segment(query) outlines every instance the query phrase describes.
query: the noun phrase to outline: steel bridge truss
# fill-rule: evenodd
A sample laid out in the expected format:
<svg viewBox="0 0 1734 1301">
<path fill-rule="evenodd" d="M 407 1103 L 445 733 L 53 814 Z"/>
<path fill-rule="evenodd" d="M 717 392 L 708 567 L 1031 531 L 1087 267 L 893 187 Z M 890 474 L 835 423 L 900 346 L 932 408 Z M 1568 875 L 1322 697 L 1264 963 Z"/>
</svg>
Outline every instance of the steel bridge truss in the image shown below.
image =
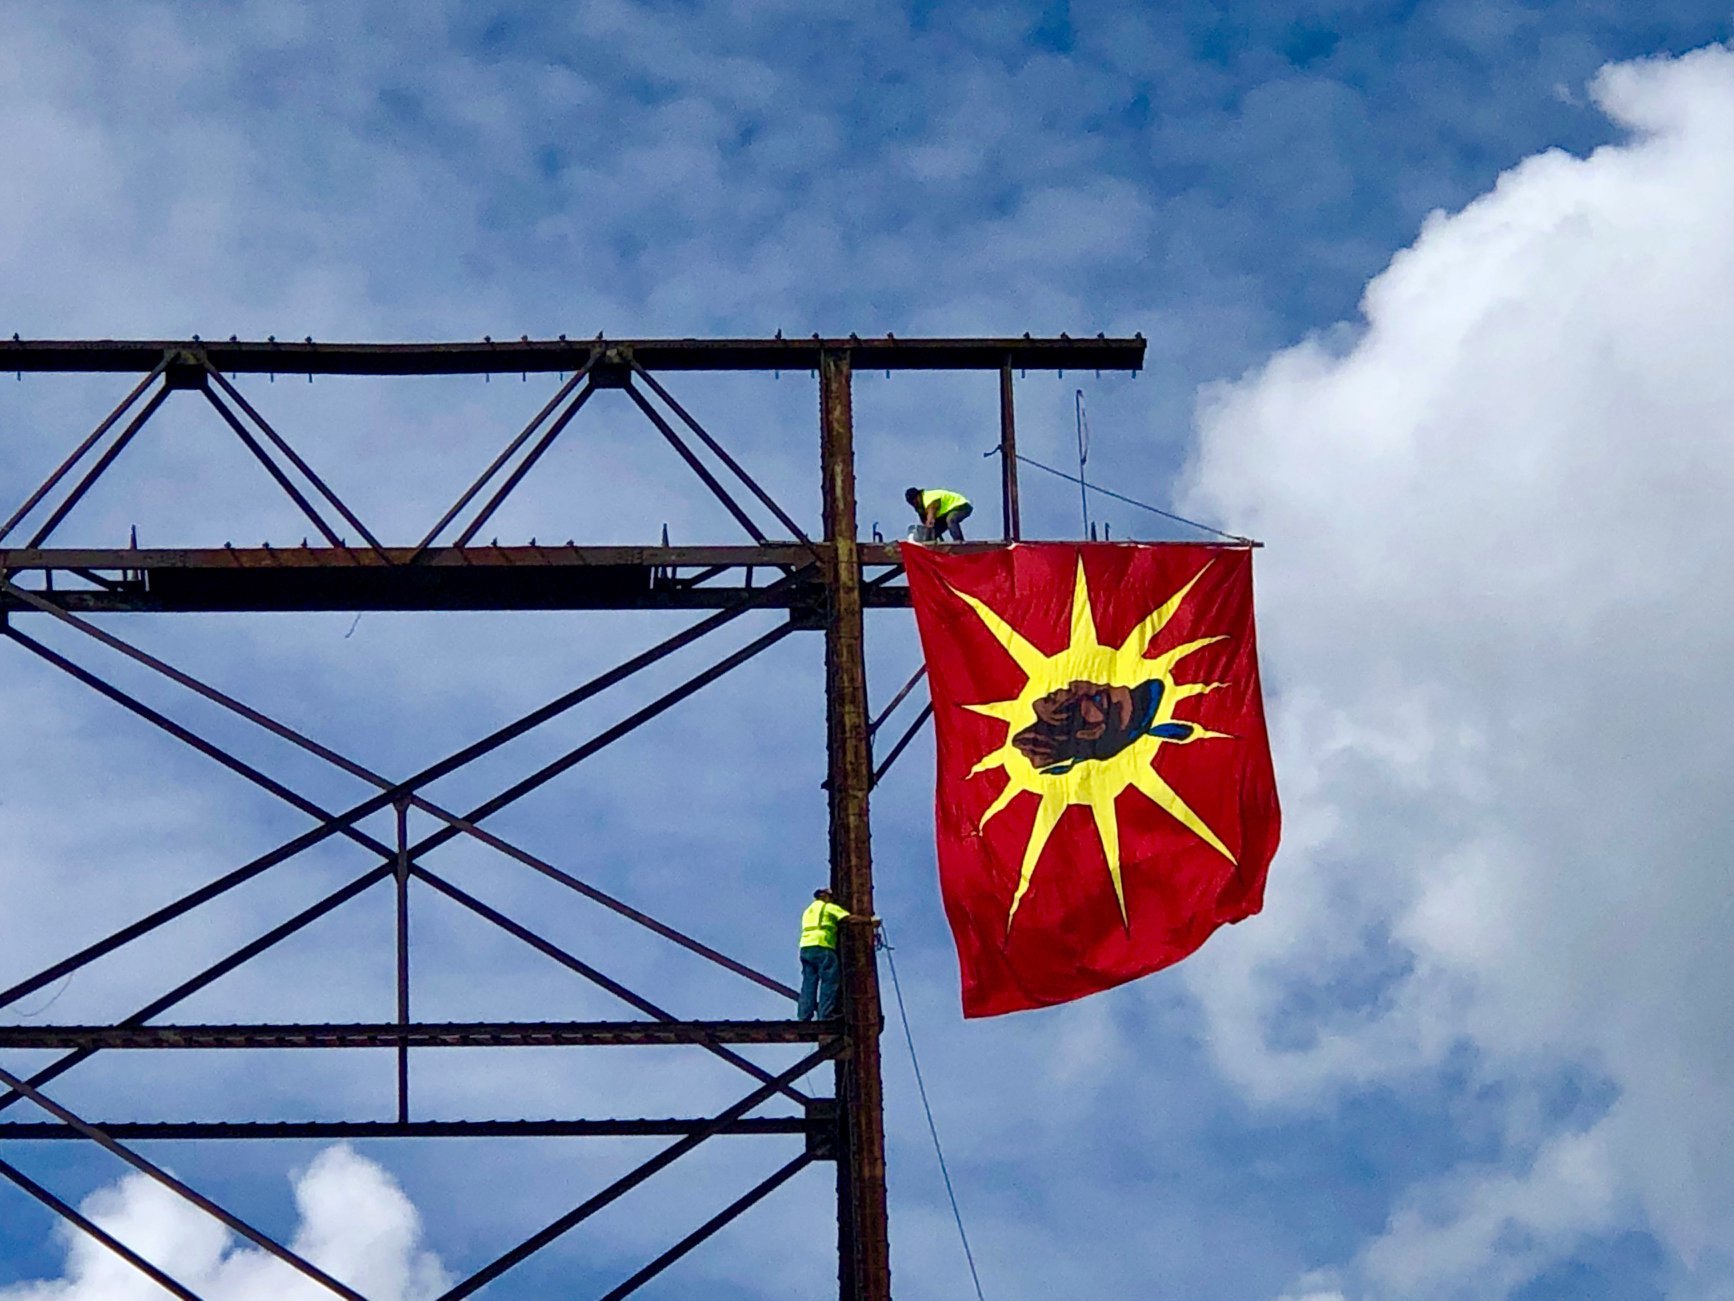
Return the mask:
<svg viewBox="0 0 1734 1301">
<path fill-rule="evenodd" d="M 0 1142 L 71 1140 L 97 1145 L 338 1297 L 359 1293 L 130 1146 L 164 1140 L 635 1136 L 671 1138 L 664 1148 L 451 1287 L 445 1298 L 468 1297 L 718 1134 L 799 1138 L 792 1158 L 604 1295 L 626 1297 L 815 1162 L 836 1164 L 840 1297 L 873 1301 L 890 1296 L 879 1037 L 882 1022 L 871 928 L 843 927 L 843 1015 L 832 1021 L 685 1019 L 442 876 L 427 859 L 452 841 L 476 842 L 748 983 L 793 1000 L 789 986 L 488 829 L 487 820 L 797 631 L 821 630 L 825 641 L 830 861 L 833 890 L 852 914 L 873 913 L 868 794 L 931 713 L 925 708 L 875 762 L 874 738 L 916 686 L 918 673 L 874 716 L 868 715 L 862 611 L 907 604 L 894 548 L 857 542 L 851 391 L 853 368 L 994 371 L 1000 376 L 1004 536 L 1019 536 L 1012 374 L 1019 369 L 1137 369 L 1143 339 L 776 339 L 760 340 L 532 341 L 413 345 L 174 341 L 0 341 L 0 370 L 145 375 L 0 526 L 0 637 L 312 819 L 305 831 L 0 991 L 0 1008 L 23 1000 L 327 841 L 349 840 L 373 860 L 368 869 L 111 1024 L 0 1026 L 0 1050 L 51 1050 L 61 1055 L 26 1077 L 0 1067 L 0 1112 L 28 1101 L 47 1120 L 0 1120 Z M 703 612 L 691 625 L 412 775 L 384 775 L 108 631 L 100 617 L 111 612 L 684 609 Z M 346 375 L 529 374 L 561 374 L 555 393 L 417 542 L 384 544 L 241 392 L 235 377 L 265 373 Z M 599 388 L 620 388 L 750 538 L 745 545 L 623 547 L 477 544 L 478 534 Z M 177 390 L 204 399 L 304 516 L 318 546 L 162 550 L 53 548 L 50 537 Z M 384 1049 L 396 1053 L 395 1120 L 110 1122 L 78 1115 L 46 1090 L 97 1053 L 161 1050 Z M 719 1113 L 690 1117 L 428 1120 L 412 1116 L 410 1052 L 471 1047 L 624 1047 L 675 1044 L 699 1048 L 742 1072 L 747 1091 Z M 158 1021 L 176 1006 L 376 886 L 395 894 L 396 1017 L 376 1024 L 175 1025 Z M 410 885 L 439 894 L 626 1004 L 634 1019 L 604 1022 L 425 1023 L 412 1019 Z M 664 386 L 658 372 L 815 371 L 819 380 L 822 534 L 812 538 Z M 788 618 L 472 808 L 454 811 L 427 795 L 428 787 L 750 613 L 783 610 Z M 320 804 L 26 632 L 38 615 L 359 780 L 370 793 L 339 810 Z M 196 1294 L 3 1157 L 0 1176 L 181 1298 Z M 773 1071 L 736 1050 L 768 1043 L 806 1049 L 790 1067 Z M 836 1064 L 832 1096 L 809 1093 L 806 1078 L 826 1061 Z M 363 831 L 362 821 L 389 809 L 396 818 L 391 840 Z M 418 839 L 408 833 L 412 809 L 438 826 Z M 752 1114 L 779 1101 L 793 1112 Z"/>
</svg>

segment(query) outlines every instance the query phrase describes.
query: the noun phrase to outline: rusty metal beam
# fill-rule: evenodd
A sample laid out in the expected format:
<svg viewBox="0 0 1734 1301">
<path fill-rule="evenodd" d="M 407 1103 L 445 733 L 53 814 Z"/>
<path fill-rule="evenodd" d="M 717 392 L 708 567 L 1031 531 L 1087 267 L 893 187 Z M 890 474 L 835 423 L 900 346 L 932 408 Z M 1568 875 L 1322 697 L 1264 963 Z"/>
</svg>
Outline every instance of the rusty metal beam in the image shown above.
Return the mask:
<svg viewBox="0 0 1734 1301">
<path fill-rule="evenodd" d="M 819 338 L 610 340 L 605 338 L 421 343 L 332 343 L 264 341 L 138 340 L 0 340 L 0 369 L 18 372 L 148 372 L 168 353 L 188 354 L 225 373 L 387 376 L 572 372 L 595 358 L 621 368 L 635 363 L 653 371 L 796 371 L 817 369 L 822 356 L 849 351 L 865 370 L 998 370 L 1007 363 L 1021 369 L 1136 371 L 1144 365 L 1144 338 L 1115 338 L 1096 337 L 1014 338 Z"/>
<path fill-rule="evenodd" d="M 689 1135 L 711 1124 L 709 1118 L 491 1120 L 335 1121 L 150 1121 L 102 1122 L 100 1128 L 112 1138 L 129 1142 L 246 1140 L 263 1141 L 329 1141 L 390 1139 L 470 1138 L 653 1137 Z M 732 1120 L 716 1131 L 719 1136 L 808 1136 L 820 1122 L 803 1116 L 749 1117 Z M 51 1122 L 16 1122 L 0 1124 L 0 1142 L 83 1141 L 86 1136 L 72 1126 Z"/>
<path fill-rule="evenodd" d="M 890 1301 L 890 1275 L 879 1035 L 882 1027 L 873 928 L 867 921 L 874 908 L 870 849 L 869 798 L 873 778 L 870 750 L 852 425 L 852 359 L 848 351 L 826 352 L 820 367 L 821 465 L 824 532 L 831 563 L 824 572 L 830 597 L 825 626 L 826 696 L 831 889 L 851 915 L 841 928 L 842 1006 L 849 1050 L 836 1069 L 843 1143 L 838 1164 L 840 1295 L 845 1301 Z"/>
<path fill-rule="evenodd" d="M 92 548 L 0 548 L 0 569 L 15 571 L 58 569 L 122 570 L 149 573 L 179 569 L 241 571 L 292 569 L 332 570 L 393 568 L 411 564 L 432 569 L 609 568 L 620 566 L 660 568 L 775 568 L 812 562 L 817 543 L 773 542 L 762 544 L 667 546 L 641 545 L 622 546 L 563 544 L 485 545 L 431 548 L 387 547 L 377 554 L 366 548 L 332 547 Z M 870 568 L 900 565 L 899 544 L 860 542 L 855 549 L 861 565 Z M 997 549 L 997 542 L 947 544 L 948 553 Z M 1204 542 L 1190 545 L 1235 545 Z"/>
<path fill-rule="evenodd" d="M 428 552 L 411 564 L 412 548 L 386 548 L 391 564 L 369 551 L 344 548 L 232 548 L 168 551 L 0 549 L 0 571 L 43 574 L 43 584 L 26 590 L 60 609 L 83 614 L 120 613 L 648 609 L 720 610 L 750 599 L 765 608 L 793 610 L 806 626 L 816 627 L 823 586 L 816 573 L 764 598 L 751 580 L 755 568 L 779 571 L 810 562 L 814 553 L 805 547 L 774 545 L 741 548 L 473 547 Z M 909 600 L 906 586 L 865 583 L 863 601 L 869 608 L 904 608 Z M 877 577 L 898 576 L 894 560 L 881 548 L 863 547 L 862 564 L 881 570 Z M 28 603 L 0 593 L 0 610 L 22 610 Z M 699 574 L 711 580 L 732 570 L 734 581 L 694 582 Z"/>
<path fill-rule="evenodd" d="M 0 1051 L 85 1048 L 91 1050 L 228 1049 L 440 1048 L 444 1047 L 671 1046 L 711 1043 L 756 1044 L 800 1044 L 828 1042 L 841 1036 L 841 1028 L 833 1023 L 770 1020 L 662 1021 L 471 1022 L 310 1024 L 70 1025 L 0 1025 Z"/>
</svg>

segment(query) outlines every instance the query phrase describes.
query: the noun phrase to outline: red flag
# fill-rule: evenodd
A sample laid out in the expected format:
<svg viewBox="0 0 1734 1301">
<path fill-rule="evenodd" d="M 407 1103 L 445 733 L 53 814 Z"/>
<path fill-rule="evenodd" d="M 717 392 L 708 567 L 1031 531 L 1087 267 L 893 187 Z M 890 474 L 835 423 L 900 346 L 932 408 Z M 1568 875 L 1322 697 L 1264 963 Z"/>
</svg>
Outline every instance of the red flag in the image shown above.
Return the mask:
<svg viewBox="0 0 1734 1301">
<path fill-rule="evenodd" d="M 1194 952 L 1218 926 L 1257 913 L 1281 825 L 1258 680 L 1249 549 L 1175 544 L 1019 544 L 965 552 L 908 544 L 901 548 L 929 673 L 937 734 L 936 844 L 943 897 L 958 949 L 965 1016 L 985 1016 L 1068 1001 L 1158 970 Z"/>
</svg>

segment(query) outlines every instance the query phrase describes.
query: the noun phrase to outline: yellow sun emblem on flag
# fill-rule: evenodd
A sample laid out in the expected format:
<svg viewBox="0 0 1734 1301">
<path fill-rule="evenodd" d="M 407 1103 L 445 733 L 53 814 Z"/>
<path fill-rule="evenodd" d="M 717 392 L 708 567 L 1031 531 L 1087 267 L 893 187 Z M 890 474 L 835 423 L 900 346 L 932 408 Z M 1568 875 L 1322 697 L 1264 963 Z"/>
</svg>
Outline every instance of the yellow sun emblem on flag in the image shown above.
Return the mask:
<svg viewBox="0 0 1734 1301">
<path fill-rule="evenodd" d="M 1124 923 L 1129 927 L 1121 869 L 1115 799 L 1128 788 L 1136 789 L 1233 864 L 1235 854 L 1154 768 L 1154 758 L 1163 744 L 1182 744 L 1228 736 L 1174 716 L 1181 702 L 1222 688 L 1223 682 L 1176 682 L 1173 672 L 1184 658 L 1226 636 L 1212 636 L 1190 641 L 1149 659 L 1144 656 L 1154 638 L 1170 621 L 1209 566 L 1205 566 L 1175 594 L 1142 619 L 1119 646 L 1103 645 L 1096 629 L 1088 584 L 1080 557 L 1072 599 L 1069 646 L 1054 656 L 1045 655 L 983 601 L 953 588 L 1028 678 L 1016 699 L 963 706 L 1007 724 L 1006 740 L 972 767 L 970 777 L 996 768 L 1006 772 L 1008 783 L 979 819 L 979 830 L 1025 791 L 1040 796 L 1007 920 L 1008 934 L 1049 838 L 1067 807 L 1079 805 L 1090 808 Z"/>
</svg>

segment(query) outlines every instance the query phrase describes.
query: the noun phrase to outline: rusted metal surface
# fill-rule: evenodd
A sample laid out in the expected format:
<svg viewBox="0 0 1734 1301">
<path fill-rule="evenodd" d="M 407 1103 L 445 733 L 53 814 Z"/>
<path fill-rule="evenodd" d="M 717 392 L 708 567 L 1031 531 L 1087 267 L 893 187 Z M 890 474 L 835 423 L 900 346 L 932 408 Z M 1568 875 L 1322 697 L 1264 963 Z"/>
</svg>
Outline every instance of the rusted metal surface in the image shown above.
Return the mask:
<svg viewBox="0 0 1734 1301">
<path fill-rule="evenodd" d="M 822 548 L 775 545 L 756 548 L 465 547 L 418 552 L 407 548 L 385 549 L 386 560 L 367 549 L 268 547 L 167 551 L 0 549 L 0 570 L 46 576 L 32 592 L 59 609 L 90 614 L 125 612 L 243 612 L 654 609 L 724 610 L 763 589 L 750 584 L 748 572 L 761 567 L 781 573 L 809 563 Z M 760 603 L 769 608 L 815 612 L 823 602 L 823 583 L 817 572 Z M 905 608 L 909 600 L 906 586 L 870 583 L 862 589 L 869 608 Z M 16 598 L 0 593 L 0 611 L 29 608 Z M 876 571 L 895 563 L 867 555 L 862 561 Z M 815 614 L 803 626 L 819 626 Z"/>
<path fill-rule="evenodd" d="M 0 548 L 0 568 L 16 571 L 81 568 L 149 573 L 177 569 L 205 569 L 235 571 L 372 569 L 408 566 L 463 569 L 666 567 L 685 568 L 716 565 L 731 568 L 793 565 L 813 559 L 802 545 L 773 543 L 768 545 L 696 546 L 583 546 L 570 544 L 490 545 L 431 548 L 388 547 L 378 555 L 365 548 L 292 546 L 177 548 Z M 875 564 L 895 564 L 895 555 L 868 557 Z"/>
<path fill-rule="evenodd" d="M 0 548 L 0 569 L 14 571 L 92 569 L 151 573 L 173 569 L 262 570 L 307 568 L 316 570 L 361 569 L 415 565 L 431 568 L 590 568 L 637 567 L 682 569 L 714 566 L 724 568 L 779 568 L 812 562 L 815 548 L 823 559 L 826 543 L 769 543 L 762 545 L 619 546 L 562 544 L 490 545 L 433 548 L 387 547 L 377 554 L 366 548 L 293 546 L 174 548 Z M 901 565 L 899 544 L 858 542 L 854 550 L 865 571 Z M 997 542 L 947 544 L 948 551 L 967 553 L 996 549 Z M 1244 545 L 1206 542 L 1173 545 Z"/>
<path fill-rule="evenodd" d="M 581 1046 L 674 1046 L 710 1043 L 749 1044 L 816 1044 L 840 1038 L 842 1029 L 831 1023 L 770 1020 L 668 1021 L 610 1021 L 299 1024 L 208 1024 L 113 1026 L 24 1024 L 0 1026 L 0 1050 L 89 1048 L 93 1050 L 394 1048 L 405 1045 L 419 1049 L 461 1047 L 498 1048 Z"/>
<path fill-rule="evenodd" d="M 401 375 L 552 373 L 575 371 L 595 358 L 615 366 L 638 364 L 652 371 L 808 371 L 819 367 L 821 356 L 851 352 L 863 368 L 879 370 L 996 370 L 1008 363 L 1021 369 L 1136 370 L 1144 365 L 1144 338 L 1066 337 L 1052 338 L 818 338 L 609 340 L 605 338 L 417 343 L 330 343 L 306 341 L 98 340 L 0 340 L 0 369 L 17 372 L 146 372 L 169 354 L 189 353 L 226 374 Z"/>
<path fill-rule="evenodd" d="M 821 439 L 824 535 L 832 561 L 826 572 L 831 598 L 826 624 L 826 689 L 831 888 L 852 917 L 839 927 L 843 1016 L 849 1051 L 836 1070 L 843 1144 L 839 1164 L 840 1295 L 847 1301 L 890 1301 L 890 1277 L 879 1037 L 882 1026 L 873 928 L 867 921 L 874 909 L 869 820 L 869 798 L 872 782 L 854 469 L 851 358 L 847 351 L 826 352 L 820 367 Z"/>
<path fill-rule="evenodd" d="M 143 1121 L 103 1122 L 100 1127 L 111 1137 L 126 1142 L 243 1140 L 276 1141 L 472 1138 L 649 1137 L 689 1135 L 711 1123 L 708 1117 L 689 1118 L 622 1119 L 461 1120 L 361 1121 Z M 720 1136 L 812 1136 L 817 1122 L 802 1116 L 770 1117 L 746 1116 L 729 1122 L 715 1132 Z M 73 1127 L 53 1122 L 0 1122 L 0 1142 L 81 1141 L 86 1137 Z"/>
</svg>

